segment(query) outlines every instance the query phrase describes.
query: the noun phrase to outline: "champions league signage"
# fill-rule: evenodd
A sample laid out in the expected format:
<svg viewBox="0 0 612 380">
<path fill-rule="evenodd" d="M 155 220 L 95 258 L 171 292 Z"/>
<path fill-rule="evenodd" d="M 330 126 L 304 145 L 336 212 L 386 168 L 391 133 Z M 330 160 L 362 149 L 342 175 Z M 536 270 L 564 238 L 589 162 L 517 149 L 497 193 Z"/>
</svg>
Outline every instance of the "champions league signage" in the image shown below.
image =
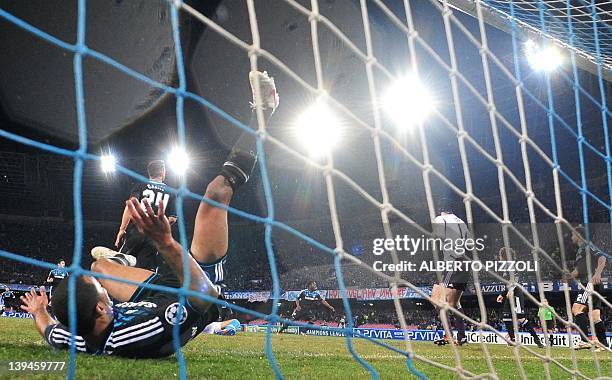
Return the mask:
<svg viewBox="0 0 612 380">
<path fill-rule="evenodd" d="M 352 336 L 356 338 L 386 339 L 399 340 L 405 339 L 404 330 L 394 329 L 360 328 L 354 328 Z M 294 334 L 301 334 L 315 336 L 338 337 L 346 337 L 346 330 L 332 327 L 317 327 L 289 326 L 285 333 Z M 499 345 L 503 345 L 507 344 L 505 331 L 501 335 L 488 331 L 467 331 L 466 335 L 469 343 L 481 343 Z M 444 330 L 409 330 L 405 332 L 411 341 L 432 341 L 444 338 Z M 570 347 L 570 339 L 573 339 L 572 345 L 575 346 L 580 342 L 580 336 L 576 334 L 556 333 L 553 336 L 553 347 Z M 529 333 L 517 333 L 516 338 L 521 345 L 528 346 L 536 346 L 536 343 Z M 246 332 L 256 332 L 263 333 L 267 331 L 267 325 L 246 325 Z M 537 333 L 542 345 L 547 341 L 543 333 Z M 607 341 L 608 347 L 612 347 L 612 334 L 607 334 Z M 279 328 L 279 324 L 272 327 L 272 332 L 277 332 Z M 452 334 L 456 337 L 456 330 Z"/>
<path fill-rule="evenodd" d="M 404 330 L 387 329 L 353 328 L 353 338 L 365 337 L 375 339 L 390 339 L 399 340 L 404 339 Z M 508 344 L 505 339 L 506 333 L 499 335 L 489 331 L 471 331 L 473 332 L 465 332 L 469 343 L 478 343 L 483 342 L 487 344 Z M 408 330 L 407 333 L 408 338 L 413 341 L 431 341 L 442 339 L 444 335 L 444 330 Z M 332 336 L 343 337 L 347 335 L 344 330 L 340 329 L 324 327 L 319 328 L 299 327 L 299 334 L 318 336 Z M 574 347 L 580 342 L 580 336 L 576 334 L 569 335 L 562 333 L 557 333 L 553 335 L 553 346 L 558 347 L 570 347 L 570 337 Z M 534 339 L 527 333 L 519 333 L 515 335 L 520 345 L 532 346 L 536 346 Z M 538 334 L 540 341 L 543 345 L 546 341 L 543 332 Z M 612 347 L 612 334 L 608 334 L 607 339 L 608 347 Z"/>
</svg>

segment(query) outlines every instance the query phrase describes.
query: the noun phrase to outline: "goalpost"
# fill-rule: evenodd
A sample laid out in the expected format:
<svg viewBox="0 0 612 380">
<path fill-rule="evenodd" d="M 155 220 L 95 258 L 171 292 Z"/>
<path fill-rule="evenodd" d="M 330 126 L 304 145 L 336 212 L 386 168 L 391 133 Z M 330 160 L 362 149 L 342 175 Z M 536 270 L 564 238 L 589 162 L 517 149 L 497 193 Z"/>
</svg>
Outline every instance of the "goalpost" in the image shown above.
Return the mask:
<svg viewBox="0 0 612 380">
<path fill-rule="evenodd" d="M 485 0 L 480 2 L 482 19 L 488 24 L 508 33 L 515 33 L 521 41 L 546 39 L 574 52 L 577 66 L 595 75 L 601 75 L 604 80 L 610 81 L 612 66 L 611 52 L 609 44 L 612 37 L 609 24 L 609 14 L 612 3 L 608 1 L 594 1 L 582 0 L 568 2 L 564 0 L 556 1 L 507 1 Z M 473 0 L 447 0 L 450 6 L 474 17 L 478 18 L 477 1 Z M 568 20 L 571 20 L 571 29 Z"/>
<path fill-rule="evenodd" d="M 360 357 L 353 347 L 353 337 L 359 336 L 404 356 L 409 374 L 425 379 L 419 367 L 421 363 L 437 367 L 465 378 L 499 378 L 485 341 L 480 342 L 487 366 L 487 372 L 475 373 L 463 367 L 460 349 L 451 344 L 455 365 L 448 365 L 414 352 L 407 334 L 408 326 L 398 292 L 399 287 L 406 287 L 443 308 L 442 321 L 447 332 L 451 333 L 446 314 L 450 312 L 477 326 L 480 334 L 491 332 L 502 338 L 506 336 L 488 322 L 479 273 L 473 272 L 480 316 L 467 316 L 445 302 L 435 300 L 397 272 L 392 276 L 376 271 L 366 262 L 348 252 L 344 244 L 336 192 L 340 182 L 380 210 L 380 220 L 386 238 L 391 239 L 397 234 L 390 217 L 415 226 L 415 218 L 393 202 L 386 175 L 386 147 L 392 147 L 395 155 L 421 170 L 427 214 L 433 224 L 439 199 L 431 187 L 434 180 L 463 201 L 467 224 L 476 224 L 474 208 L 501 227 L 504 247 L 510 247 L 511 236 L 529 248 L 535 262 L 544 262 L 564 274 L 569 273 L 562 233 L 575 228 L 564 214 L 564 190 L 572 187 L 580 196 L 583 220 L 589 237 L 589 205 L 596 204 L 611 216 L 612 174 L 607 122 L 610 112 L 606 105 L 606 80 L 610 79 L 609 39 L 606 9 L 594 1 L 535 1 L 511 1 L 429 0 L 443 22 L 446 49 L 432 46 L 415 27 L 414 1 L 403 0 L 400 14 L 383 0 L 358 0 L 365 49 L 361 48 L 321 12 L 319 1 L 276 0 L 291 7 L 309 21 L 316 84 L 310 83 L 263 46 L 259 30 L 267 15 L 257 14 L 256 0 L 246 0 L 252 42 L 246 42 L 181 0 L 167 1 L 171 12 L 178 78 L 176 88 L 156 81 L 86 46 L 86 0 L 79 0 L 77 42 L 63 41 L 1 9 L 0 17 L 48 42 L 74 54 L 74 74 L 79 133 L 79 148 L 73 151 L 32 140 L 0 129 L 1 137 L 74 159 L 75 250 L 70 271 L 70 291 L 74 293 L 74 278 L 80 275 L 102 276 L 81 268 L 82 223 L 81 192 L 83 161 L 102 158 L 87 151 L 86 99 L 83 94 L 82 59 L 86 57 L 100 61 L 176 97 L 177 128 L 180 145 L 186 144 L 183 111 L 185 98 L 197 102 L 238 128 L 257 136 L 261 175 L 267 208 L 265 218 L 228 206 L 228 212 L 265 225 L 265 241 L 273 284 L 272 299 L 279 299 L 281 289 L 272 242 L 273 230 L 284 230 L 333 257 L 337 280 L 348 322 L 345 332 L 347 348 L 358 362 L 376 379 L 380 375 L 368 361 Z M 378 197 L 335 166 L 333 151 L 327 151 L 322 163 L 302 153 L 268 131 L 261 108 L 257 106 L 258 130 L 254 131 L 205 98 L 188 91 L 179 30 L 179 12 L 200 22 L 244 52 L 253 71 L 260 68 L 260 59 L 265 59 L 300 86 L 358 127 L 369 133 L 374 150 Z M 401 31 L 410 56 L 403 70 L 418 79 L 425 64 L 435 64 L 445 71 L 451 96 L 451 116 L 434 108 L 431 116 L 443 131 L 456 135 L 462 184 L 450 179 L 431 159 L 430 137 L 424 119 L 416 123 L 413 137 L 421 150 L 416 154 L 387 128 L 378 81 L 381 76 L 387 81 L 397 80 L 397 74 L 376 56 L 371 27 L 371 11 L 374 7 L 383 16 L 388 26 Z M 287 223 L 275 219 L 274 201 L 264 147 L 274 147 L 317 170 L 324 176 L 329 213 L 335 240 L 333 246 L 325 246 L 314 236 L 308 236 Z M 404 349 L 353 332 L 352 317 L 342 270 L 343 263 L 349 263 L 373 273 L 389 282 L 397 315 L 405 337 Z M 319 42 L 319 29 L 324 26 L 364 64 L 370 101 L 367 120 L 357 115 L 352 108 L 337 99 L 327 90 Z M 538 43 L 559 45 L 569 56 L 569 73 L 562 72 L 557 79 L 569 82 L 575 102 L 575 120 L 566 121 L 555 109 L 551 75 L 545 74 L 546 99 L 542 101 L 525 86 L 522 42 L 537 35 Z M 550 347 L 541 353 L 519 342 L 513 344 L 513 355 L 521 378 L 527 377 L 521 362 L 522 354 L 542 359 L 543 374 L 550 380 L 553 366 L 570 376 L 586 378 L 579 368 L 570 338 L 572 366 L 568 367 L 552 355 Z M 461 106 L 464 93 L 469 94 L 486 112 L 493 150 L 474 137 L 464 122 L 469 110 Z M 470 169 L 476 159 L 495 166 L 500 211 L 481 198 L 474 180 L 478 175 Z M 569 173 L 559 158 L 562 147 L 556 145 L 556 125 L 572 131 L 579 151 L 580 179 Z M 605 142 L 603 150 L 585 138 L 581 117 L 581 102 L 584 98 L 599 110 Z M 284 320 L 278 316 L 278 305 L 274 301 L 271 314 L 266 315 L 217 300 L 210 301 L 268 320 L 266 347 L 269 362 L 278 378 L 283 378 L 282 371 L 274 356 L 271 337 L 272 324 Z M 455 49 L 458 35 L 469 43 L 481 59 L 476 68 L 484 83 L 477 85 L 457 62 L 462 52 Z M 486 23 L 510 33 L 513 50 L 509 64 L 491 50 Z M 508 186 L 514 186 L 527 205 L 530 231 L 526 234 L 512 223 Z M 547 114 L 550 153 L 531 135 L 527 99 L 531 106 Z M 531 163 L 534 156 L 543 161 L 552 179 L 554 207 L 546 207 L 551 199 L 541 199 L 533 184 L 540 174 Z M 561 252 L 561 262 L 556 261 L 542 246 L 537 224 L 543 221 L 554 222 Z M 608 192 L 603 196 L 592 191 L 584 161 L 603 161 Z M 200 200 L 202 196 L 189 190 L 184 180 L 176 191 L 181 245 L 187 247 L 183 210 L 184 197 Z M 500 81 L 513 88 L 512 110 L 518 117 L 508 117 L 498 105 L 496 86 Z M 521 172 L 507 166 L 503 152 L 509 137 L 520 146 Z M 509 282 L 495 272 L 488 274 L 498 281 L 515 286 L 533 303 L 543 306 L 544 290 L 540 286 L 535 297 L 511 275 Z M 590 94 L 580 83 L 579 68 L 597 75 L 599 94 Z M 564 287 L 568 319 L 555 315 L 571 332 L 578 326 L 572 321 L 570 288 Z M 47 263 L 0 250 L 0 257 L 49 268 L 54 267 Z M 477 23 L 468 27 L 457 15 L 456 8 L 473 16 Z M 593 291 L 589 296 L 589 308 L 597 298 L 609 308 L 612 304 L 602 295 Z M 599 377 L 607 375 L 593 349 L 593 364 Z M 185 361 L 176 342 L 181 379 L 186 377 Z M 117 166 L 120 172 L 140 181 L 147 180 L 128 168 Z M 75 375 L 75 350 L 73 344 L 69 374 L 71 378 Z M 173 291 L 182 297 L 195 294 L 185 287 Z M 390 250 L 393 263 L 400 263 L 400 257 L 396 250 Z M 69 307 L 73 323 L 76 309 L 73 297 Z M 432 235 L 431 227 L 418 227 L 425 235 Z M 512 310 L 513 324 L 518 332 L 516 312 Z M 594 159 L 585 158 L 585 151 L 595 155 Z M 543 283 L 539 270 L 536 275 L 537 283 Z M 216 206 L 224 207 L 208 199 L 203 200 Z"/>
</svg>

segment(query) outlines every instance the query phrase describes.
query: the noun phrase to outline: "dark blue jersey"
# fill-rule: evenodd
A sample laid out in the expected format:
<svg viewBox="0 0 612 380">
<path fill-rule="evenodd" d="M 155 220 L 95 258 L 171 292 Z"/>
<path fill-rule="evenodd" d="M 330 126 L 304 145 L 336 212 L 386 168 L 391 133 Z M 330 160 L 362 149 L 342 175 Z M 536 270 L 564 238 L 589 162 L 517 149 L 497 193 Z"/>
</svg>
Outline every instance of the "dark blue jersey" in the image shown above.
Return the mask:
<svg viewBox="0 0 612 380">
<path fill-rule="evenodd" d="M 174 353 L 174 348 L 172 335 L 173 325 L 180 324 L 179 338 L 181 347 L 203 331 L 205 326 L 217 318 L 217 313 L 201 313 L 190 306 L 188 303 L 182 306 L 182 315 L 179 321 L 178 315 L 179 305 L 177 297 L 167 293 L 159 292 L 150 297 L 134 302 L 126 302 L 114 305 L 114 319 L 111 325 L 104 345 L 100 348 L 91 347 L 80 335 L 75 338 L 77 350 L 93 354 L 100 354 L 113 355 L 132 358 L 154 358 L 168 356 Z M 45 329 L 45 338 L 50 345 L 57 348 L 68 348 L 70 340 L 69 328 L 61 324 L 54 324 Z"/>
<path fill-rule="evenodd" d="M 10 290 L 3 292 L 2 294 L 2 298 L 6 300 L 7 299 L 14 299 L 15 297 L 14 293 Z"/>
<path fill-rule="evenodd" d="M 168 186 L 162 182 L 150 181 L 146 183 L 139 183 L 131 190 L 130 196 L 138 199 L 144 207 L 143 200 L 146 199 L 156 213 L 157 211 L 157 207 L 161 201 L 165 204 L 165 215 L 170 216 L 175 215 L 174 203 L 174 195 L 168 191 Z"/>
<path fill-rule="evenodd" d="M 590 267 L 591 277 L 597 267 L 597 263 L 600 257 L 606 257 L 606 254 L 598 248 L 593 244 L 589 242 L 584 241 L 579 246 L 576 255 L 574 267 L 578 272 L 578 279 L 586 282 L 590 281 L 588 268 L 587 261 L 590 261 Z"/>
<path fill-rule="evenodd" d="M 297 298 L 299 301 L 300 307 L 305 308 L 311 308 L 319 305 L 324 299 L 321 294 L 319 290 L 312 291 L 308 289 L 303 289 L 299 294 Z"/>
<path fill-rule="evenodd" d="M 62 280 L 68 277 L 68 272 L 66 268 L 60 267 L 58 267 L 53 269 L 49 272 L 48 278 L 52 278 L 55 280 Z"/>
<path fill-rule="evenodd" d="M 587 258 L 587 248 L 590 252 L 591 257 L 599 258 L 597 257 L 601 256 L 605 256 L 604 252 L 602 251 L 593 244 L 585 241 L 581 244 L 580 244 L 576 253 L 575 262 L 577 264 Z"/>
</svg>

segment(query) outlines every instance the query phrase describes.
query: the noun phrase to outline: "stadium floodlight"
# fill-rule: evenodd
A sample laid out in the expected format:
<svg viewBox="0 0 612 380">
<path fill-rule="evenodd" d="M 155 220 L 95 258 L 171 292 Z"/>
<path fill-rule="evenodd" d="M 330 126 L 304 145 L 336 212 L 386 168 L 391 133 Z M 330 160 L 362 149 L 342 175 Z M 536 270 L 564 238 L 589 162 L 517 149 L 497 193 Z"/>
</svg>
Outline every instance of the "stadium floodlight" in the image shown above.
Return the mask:
<svg viewBox="0 0 612 380">
<path fill-rule="evenodd" d="M 176 146 L 170 153 L 167 158 L 167 161 L 171 170 L 178 175 L 184 175 L 187 170 L 189 166 L 189 157 L 186 151 L 182 148 Z"/>
<path fill-rule="evenodd" d="M 562 64 L 563 60 L 561 53 L 555 46 L 551 45 L 543 47 L 538 45 L 532 40 L 528 40 L 524 46 L 525 55 L 531 67 L 538 71 L 550 72 L 553 71 Z"/>
<path fill-rule="evenodd" d="M 340 124 L 336 116 L 321 97 L 317 101 L 299 116 L 295 124 L 297 137 L 300 141 L 307 149 L 311 157 L 318 157 L 330 151 L 337 143 L 340 137 Z"/>
<path fill-rule="evenodd" d="M 116 158 L 115 156 L 111 154 L 106 154 L 108 155 L 102 155 L 101 158 L 101 168 L 102 172 L 107 173 L 111 173 L 115 172 L 116 168 L 116 162 L 117 164 Z"/>
<path fill-rule="evenodd" d="M 406 76 L 399 79 L 389 87 L 382 99 L 382 108 L 391 119 L 396 123 L 399 128 L 404 129 L 423 122 L 427 116 L 434 108 L 434 102 L 429 92 L 419 79 L 414 76 Z"/>
</svg>

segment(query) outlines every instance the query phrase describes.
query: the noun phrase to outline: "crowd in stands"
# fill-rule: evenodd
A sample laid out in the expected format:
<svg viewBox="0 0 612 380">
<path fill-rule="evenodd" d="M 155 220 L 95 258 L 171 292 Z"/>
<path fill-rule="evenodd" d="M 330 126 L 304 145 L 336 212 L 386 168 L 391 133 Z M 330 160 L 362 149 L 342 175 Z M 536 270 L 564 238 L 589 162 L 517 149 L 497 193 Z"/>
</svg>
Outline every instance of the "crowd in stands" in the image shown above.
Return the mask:
<svg viewBox="0 0 612 380">
<path fill-rule="evenodd" d="M 74 229 L 73 222 L 50 218 L 0 217 L 0 249 L 30 258 L 44 261 L 53 265 L 63 258 L 70 267 L 74 248 L 73 241 Z M 261 226 L 239 226 L 232 229 L 233 233 L 226 268 L 226 285 L 228 290 L 247 291 L 264 291 L 273 288 L 265 247 L 261 241 L 252 237 L 262 232 Z M 281 290 L 302 290 L 308 280 L 316 280 L 320 289 L 339 289 L 336 269 L 329 257 L 289 252 L 280 238 L 280 243 L 274 245 Z M 25 263 L 0 258 L 0 284 L 24 284 L 41 285 L 50 270 Z M 87 269 L 91 261 L 89 251 L 96 245 L 113 246 L 117 224 L 105 222 L 85 222 L 83 234 L 82 266 Z M 351 288 L 377 288 L 388 287 L 389 283 L 374 272 L 352 263 L 343 262 L 341 270 L 345 286 Z M 437 281 L 437 272 L 403 272 L 402 278 L 418 286 L 428 286 Z M 558 281 L 562 275 L 546 259 L 539 259 L 539 267 L 541 278 L 545 281 Z M 551 244 L 555 239 L 542 239 L 550 246 L 548 250 L 554 263 L 561 263 L 561 252 Z M 568 267 L 571 267 L 575 249 L 569 241 L 565 244 Z M 481 271 L 480 278 L 481 283 L 499 283 L 500 279 Z M 531 252 L 525 249 L 518 249 L 517 260 L 533 260 Z M 367 253 L 360 253 L 360 259 L 370 265 L 380 257 Z M 535 272 L 523 272 L 520 278 L 521 282 L 535 281 Z M 490 251 L 497 251 L 497 247 L 503 245 L 496 239 Z M 612 266 L 608 265 L 603 277 L 610 277 Z M 597 239 L 603 247 L 607 249 L 607 242 Z M 427 260 L 423 257 L 414 260 Z M 492 259 L 488 257 L 480 259 Z"/>
<path fill-rule="evenodd" d="M 10 220 L 0 220 L 0 249 L 26 257 L 46 262 L 55 266 L 59 260 L 64 259 L 70 265 L 74 247 L 74 227 L 72 223 L 54 219 L 44 219 L 36 220 L 24 219 L 18 222 Z M 26 263 L 1 258 L 0 263 L 0 284 L 16 284 L 43 285 L 51 268 L 44 268 Z M 113 230 L 103 225 L 85 224 L 83 236 L 83 267 L 87 268 L 91 261 L 89 253 L 92 248 L 102 242 L 110 242 L 114 238 Z"/>
</svg>

